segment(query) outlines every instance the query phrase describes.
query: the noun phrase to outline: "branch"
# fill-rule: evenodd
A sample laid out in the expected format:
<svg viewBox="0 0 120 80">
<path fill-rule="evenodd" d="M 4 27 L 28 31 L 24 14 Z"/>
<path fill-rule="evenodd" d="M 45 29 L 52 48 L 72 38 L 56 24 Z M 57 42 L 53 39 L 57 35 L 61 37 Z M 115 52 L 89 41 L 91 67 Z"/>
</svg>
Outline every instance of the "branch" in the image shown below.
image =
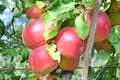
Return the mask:
<svg viewBox="0 0 120 80">
<path fill-rule="evenodd" d="M 29 70 L 31 69 L 23 68 L 25 69 L 21 68 L 0 68 L 0 71 L 11 70 Z"/>
<path fill-rule="evenodd" d="M 87 80 L 88 72 L 89 65 L 91 52 L 92 52 L 92 48 L 94 40 L 94 38 L 96 30 L 96 24 L 98 16 L 100 5 L 101 7 L 102 0 L 97 0 L 94 8 L 92 19 L 92 25 L 90 33 L 88 38 L 87 45 L 85 53 L 84 62 L 83 67 L 82 76 L 81 80 Z"/>
</svg>

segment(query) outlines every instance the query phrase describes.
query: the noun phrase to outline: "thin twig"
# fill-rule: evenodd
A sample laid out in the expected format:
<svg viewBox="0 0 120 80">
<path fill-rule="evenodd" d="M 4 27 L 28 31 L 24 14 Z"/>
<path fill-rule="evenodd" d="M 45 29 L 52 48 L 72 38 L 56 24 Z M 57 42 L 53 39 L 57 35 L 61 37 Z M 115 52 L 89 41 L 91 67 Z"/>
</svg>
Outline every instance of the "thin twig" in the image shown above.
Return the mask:
<svg viewBox="0 0 120 80">
<path fill-rule="evenodd" d="M 89 65 L 91 52 L 92 50 L 93 43 L 96 30 L 96 24 L 99 11 L 100 6 L 102 2 L 102 0 L 97 0 L 94 8 L 92 20 L 92 24 L 90 34 L 88 38 L 87 45 L 85 53 L 84 62 L 82 74 L 82 78 L 80 79 L 84 80 L 87 80 L 88 72 Z"/>
<path fill-rule="evenodd" d="M 100 67 L 89 67 L 92 68 L 120 68 L 120 66 L 102 66 Z M 79 69 L 84 67 L 78 67 L 75 69 Z"/>
<path fill-rule="evenodd" d="M 112 65 L 113 66 L 108 66 L 112 58 L 113 59 L 112 57 L 115 55 L 113 54 L 106 63 L 103 67 L 102 66 L 100 70 L 94 79 L 95 80 L 97 80 L 99 76 L 105 68 L 109 67 L 114 68 L 120 68 L 120 66 L 116 66 Z"/>
<path fill-rule="evenodd" d="M 7 70 L 29 70 L 31 69 L 23 68 L 0 68 L 0 71 Z M 89 67 L 92 68 L 120 68 L 120 66 L 116 66 L 112 65 L 114 66 L 107 66 L 95 67 Z M 82 69 L 84 67 L 76 67 L 76 69 Z"/>
<path fill-rule="evenodd" d="M 31 69 L 23 68 L 25 69 L 21 68 L 0 68 L 0 71 L 7 70 L 29 70 Z"/>
</svg>

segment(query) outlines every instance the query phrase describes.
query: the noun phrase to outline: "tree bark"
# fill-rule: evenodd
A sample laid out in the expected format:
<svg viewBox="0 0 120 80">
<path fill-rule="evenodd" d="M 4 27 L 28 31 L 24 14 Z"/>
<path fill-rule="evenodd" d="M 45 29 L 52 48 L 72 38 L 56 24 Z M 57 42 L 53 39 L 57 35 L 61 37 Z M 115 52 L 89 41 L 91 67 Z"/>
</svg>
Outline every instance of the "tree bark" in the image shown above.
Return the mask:
<svg viewBox="0 0 120 80">
<path fill-rule="evenodd" d="M 92 24 L 90 32 L 87 43 L 86 51 L 85 52 L 84 61 L 82 73 L 82 77 L 81 80 L 87 80 L 88 75 L 88 71 L 90 59 L 91 51 L 92 53 L 92 48 L 94 40 L 94 38 L 96 30 L 96 24 L 98 16 L 100 5 L 101 7 L 102 0 L 97 0 L 95 5 L 94 8 L 92 19 Z"/>
</svg>

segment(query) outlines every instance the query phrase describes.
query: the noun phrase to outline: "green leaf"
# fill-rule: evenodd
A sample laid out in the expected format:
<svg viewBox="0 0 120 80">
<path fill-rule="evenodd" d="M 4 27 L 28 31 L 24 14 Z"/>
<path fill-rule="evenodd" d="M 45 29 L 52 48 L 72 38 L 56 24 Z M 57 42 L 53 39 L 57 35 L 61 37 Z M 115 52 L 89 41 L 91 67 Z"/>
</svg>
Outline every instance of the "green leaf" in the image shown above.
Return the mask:
<svg viewBox="0 0 120 80">
<path fill-rule="evenodd" d="M 115 27 L 115 32 L 117 37 L 120 39 L 120 25 L 119 25 Z"/>
<path fill-rule="evenodd" d="M 54 43 L 50 43 L 52 44 L 47 45 L 46 50 L 49 51 L 50 55 L 53 60 L 58 60 L 58 62 L 60 62 L 61 56 L 60 55 L 60 51 L 56 51 L 56 45 Z"/>
<path fill-rule="evenodd" d="M 108 39 L 114 47 L 116 52 L 119 53 L 120 53 L 120 45 L 119 47 L 120 43 L 120 35 L 119 37 L 120 33 L 120 26 L 119 25 L 117 26 L 112 27 L 110 34 L 108 37 Z"/>
<path fill-rule="evenodd" d="M 52 44 L 47 45 L 46 50 L 47 50 L 51 53 L 56 51 L 56 45 L 54 43 L 50 43 Z"/>
<path fill-rule="evenodd" d="M 63 27 L 70 26 L 75 26 L 75 18 L 69 18 L 67 19 L 63 22 L 61 26 Z"/>
<path fill-rule="evenodd" d="M 59 5 L 60 7 L 60 2 L 59 1 L 61 0 L 52 0 L 49 5 L 48 8 L 48 10 L 56 9 Z"/>
<path fill-rule="evenodd" d="M 27 48 L 26 48 L 22 49 L 22 51 L 20 53 L 23 59 L 26 59 L 28 57 L 29 53 L 29 52 Z"/>
<path fill-rule="evenodd" d="M 95 5 L 96 0 L 82 0 L 82 4 L 86 6 L 91 6 L 93 9 L 94 3 Z"/>
<path fill-rule="evenodd" d="M 120 39 L 118 42 L 113 44 L 113 45 L 115 49 L 116 53 L 120 53 Z"/>
<path fill-rule="evenodd" d="M 94 68 L 89 68 L 88 75 L 89 80 L 93 80 L 95 76 L 95 73 Z"/>
<path fill-rule="evenodd" d="M 25 25 L 26 26 L 30 23 L 36 19 L 30 18 L 32 19 L 28 19 Z"/>
<path fill-rule="evenodd" d="M 28 1 L 26 1 L 25 4 L 25 8 L 29 8 L 33 6 L 35 3 L 32 3 Z"/>
<path fill-rule="evenodd" d="M 1 49 L 5 46 L 7 45 L 5 43 L 4 40 L 0 40 L 0 47 Z"/>
<path fill-rule="evenodd" d="M 7 54 L 12 56 L 16 56 L 17 54 L 14 48 L 10 48 L 12 49 L 7 49 L 6 52 Z"/>
<path fill-rule="evenodd" d="M 25 0 L 20 0 L 22 5 L 23 9 L 25 9 Z"/>
<path fill-rule="evenodd" d="M 0 13 L 2 14 L 6 7 L 2 5 L 0 5 Z"/>
<path fill-rule="evenodd" d="M 99 69 L 96 73 L 96 75 L 97 79 L 95 80 L 103 80 L 104 78 L 105 73 L 106 74 L 107 69 L 105 67 L 101 72 L 101 69 Z M 99 73 L 100 71 L 100 75 Z"/>
<path fill-rule="evenodd" d="M 57 10 L 60 11 L 65 9 L 66 8 L 71 8 L 71 9 L 75 8 L 75 4 L 77 4 L 71 0 L 55 0 L 50 2 L 52 3 L 50 5 L 49 3 L 48 10 L 57 11 Z"/>
<path fill-rule="evenodd" d="M 5 27 L 3 22 L 0 20 L 0 38 L 3 36 L 4 32 L 4 27 Z"/>
<path fill-rule="evenodd" d="M 15 1 L 13 0 L 2 0 L 2 3 L 4 6 L 12 11 L 12 10 L 15 6 Z"/>
<path fill-rule="evenodd" d="M 15 7 L 12 12 L 13 12 L 13 16 L 16 17 L 20 17 L 22 14 L 22 9 L 21 11 L 17 9 L 19 8 Z"/>
<path fill-rule="evenodd" d="M 84 13 L 81 13 L 80 15 L 75 18 L 75 27 L 76 31 L 81 39 L 85 40 L 88 36 L 89 34 L 90 28 L 87 22 L 85 22 L 84 17 Z"/>
<path fill-rule="evenodd" d="M 57 34 L 58 33 L 57 30 L 49 30 L 44 32 L 44 36 L 45 40 L 48 40 L 54 38 Z"/>
<path fill-rule="evenodd" d="M 100 50 L 99 53 L 96 54 L 97 58 L 97 60 L 95 62 L 95 66 L 98 67 L 105 65 L 109 58 L 110 58 L 110 54 L 105 50 Z"/>
<path fill-rule="evenodd" d="M 15 7 L 20 11 L 24 10 L 23 9 L 22 4 L 20 0 L 15 0 Z"/>
<path fill-rule="evenodd" d="M 39 8 L 43 8 L 45 6 L 45 2 L 40 1 L 36 1 L 36 5 L 37 4 Z"/>
<path fill-rule="evenodd" d="M 61 77 L 57 75 L 53 75 L 53 77 L 57 80 L 62 80 L 62 78 Z"/>
<path fill-rule="evenodd" d="M 62 23 L 63 20 L 69 17 L 69 14 L 66 10 L 65 14 L 63 10 L 63 13 L 60 13 L 56 11 L 57 12 L 51 12 L 43 14 L 42 14 L 40 18 L 44 19 L 44 26 L 45 30 L 48 30 L 51 26 L 51 25 L 55 24 L 56 26 L 56 22 L 57 24 L 60 20 Z"/>
<path fill-rule="evenodd" d="M 48 30 L 51 26 L 56 18 L 54 14 L 55 13 L 50 13 L 46 14 L 48 13 L 44 14 L 43 13 L 42 17 L 44 20 L 44 26 L 45 30 Z"/>
<path fill-rule="evenodd" d="M 110 6 L 110 3 L 109 2 L 105 2 L 101 4 L 103 5 L 100 7 L 100 10 L 104 11 L 104 12 L 108 10 Z"/>
<path fill-rule="evenodd" d="M 69 3 L 67 4 L 64 3 L 60 0 L 53 0 L 55 1 L 51 1 L 47 9 L 48 11 L 48 12 L 44 14 L 39 18 L 43 18 L 44 20 L 44 24 L 45 30 L 48 30 L 51 25 L 53 24 L 57 25 L 55 24 L 59 22 L 59 21 L 63 21 L 64 20 L 70 16 L 70 11 L 71 11 L 75 8 L 74 4 L 75 6 L 75 2 L 69 1 Z"/>
<path fill-rule="evenodd" d="M 58 60 L 58 62 L 60 62 L 61 56 L 60 55 L 60 51 L 57 51 L 53 53 L 50 53 L 50 56 L 53 58 L 51 59 Z"/>
</svg>

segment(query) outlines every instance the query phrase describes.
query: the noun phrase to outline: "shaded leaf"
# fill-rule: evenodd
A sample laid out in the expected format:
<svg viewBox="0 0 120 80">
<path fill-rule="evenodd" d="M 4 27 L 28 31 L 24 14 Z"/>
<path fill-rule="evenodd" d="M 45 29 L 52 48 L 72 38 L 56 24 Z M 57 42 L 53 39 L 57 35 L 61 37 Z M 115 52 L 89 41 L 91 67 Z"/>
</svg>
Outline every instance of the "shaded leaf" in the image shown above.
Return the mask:
<svg viewBox="0 0 120 80">
<path fill-rule="evenodd" d="M 3 36 L 4 32 L 4 27 L 5 27 L 3 22 L 0 20 L 0 38 Z"/>
<path fill-rule="evenodd" d="M 2 5 L 0 5 L 0 13 L 2 14 L 6 7 Z"/>
</svg>

